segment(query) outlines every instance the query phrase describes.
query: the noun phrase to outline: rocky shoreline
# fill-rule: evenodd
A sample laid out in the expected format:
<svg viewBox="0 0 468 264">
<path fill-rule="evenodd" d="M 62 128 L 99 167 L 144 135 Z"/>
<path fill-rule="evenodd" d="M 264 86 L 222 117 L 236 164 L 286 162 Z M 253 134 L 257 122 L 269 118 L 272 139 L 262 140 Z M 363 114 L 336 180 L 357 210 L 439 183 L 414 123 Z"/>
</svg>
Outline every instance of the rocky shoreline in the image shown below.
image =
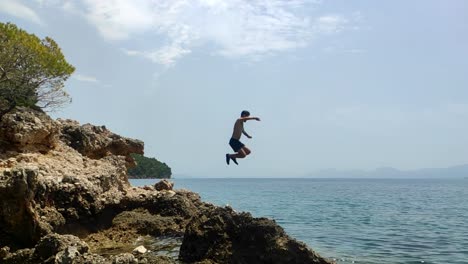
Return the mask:
<svg viewBox="0 0 468 264">
<path fill-rule="evenodd" d="M 304 244 L 291 238 L 272 220 L 264 218 L 254 218 L 248 213 L 235 211 L 229 207 L 219 207 L 203 202 L 198 194 L 185 190 L 175 190 L 170 182 L 164 180 L 153 186 L 133 187 L 128 183 L 127 169 L 135 165 L 130 153 L 143 154 L 144 145 L 142 141 L 122 137 L 111 132 L 103 126 L 83 125 L 71 120 L 54 120 L 42 112 L 24 108 L 20 108 L 3 116 L 0 125 L 0 263 L 226 263 L 333 263 L 318 255 Z"/>
</svg>

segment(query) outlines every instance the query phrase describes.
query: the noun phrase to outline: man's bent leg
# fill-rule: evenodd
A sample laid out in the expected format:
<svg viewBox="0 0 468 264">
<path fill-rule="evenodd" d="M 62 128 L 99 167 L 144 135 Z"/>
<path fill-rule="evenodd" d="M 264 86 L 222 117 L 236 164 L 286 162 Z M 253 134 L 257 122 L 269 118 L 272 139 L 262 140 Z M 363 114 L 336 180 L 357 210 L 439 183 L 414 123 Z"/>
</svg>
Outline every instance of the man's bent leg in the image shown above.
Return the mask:
<svg viewBox="0 0 468 264">
<path fill-rule="evenodd" d="M 244 147 L 240 149 L 239 150 L 235 155 L 236 158 L 245 158 L 247 155 L 244 149 L 246 147 Z"/>
<path fill-rule="evenodd" d="M 251 152 L 251 150 L 245 146 L 239 151 L 243 151 L 243 152 L 245 155 L 246 156 L 250 154 Z"/>
</svg>

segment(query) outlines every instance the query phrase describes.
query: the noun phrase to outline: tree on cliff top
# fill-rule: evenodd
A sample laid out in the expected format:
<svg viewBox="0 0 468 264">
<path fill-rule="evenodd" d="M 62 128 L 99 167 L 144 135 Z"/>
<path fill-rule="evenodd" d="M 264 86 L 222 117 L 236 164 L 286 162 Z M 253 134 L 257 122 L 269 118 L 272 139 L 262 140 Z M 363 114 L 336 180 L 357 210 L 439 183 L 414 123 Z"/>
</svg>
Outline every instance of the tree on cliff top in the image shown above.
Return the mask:
<svg viewBox="0 0 468 264">
<path fill-rule="evenodd" d="M 0 23 L 0 117 L 12 110 L 17 106 L 23 106 L 33 108 L 40 108 L 46 110 L 52 110 L 62 106 L 70 101 L 70 97 L 63 89 L 64 83 L 70 75 L 74 72 L 75 68 L 66 61 L 62 53 L 60 48 L 54 40 L 48 37 L 42 40 L 33 34 L 30 34 L 11 23 Z"/>
</svg>

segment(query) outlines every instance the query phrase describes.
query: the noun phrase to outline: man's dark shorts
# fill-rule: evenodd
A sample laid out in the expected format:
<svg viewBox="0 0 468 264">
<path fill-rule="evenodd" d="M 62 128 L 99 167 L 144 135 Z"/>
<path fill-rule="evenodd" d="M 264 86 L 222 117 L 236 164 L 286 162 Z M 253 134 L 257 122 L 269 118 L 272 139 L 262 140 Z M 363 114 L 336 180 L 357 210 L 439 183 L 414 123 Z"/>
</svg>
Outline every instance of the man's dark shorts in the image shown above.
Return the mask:
<svg viewBox="0 0 468 264">
<path fill-rule="evenodd" d="M 237 152 L 242 148 L 245 146 L 245 145 L 238 140 L 233 138 L 231 138 L 229 142 L 229 144 L 235 152 Z"/>
</svg>

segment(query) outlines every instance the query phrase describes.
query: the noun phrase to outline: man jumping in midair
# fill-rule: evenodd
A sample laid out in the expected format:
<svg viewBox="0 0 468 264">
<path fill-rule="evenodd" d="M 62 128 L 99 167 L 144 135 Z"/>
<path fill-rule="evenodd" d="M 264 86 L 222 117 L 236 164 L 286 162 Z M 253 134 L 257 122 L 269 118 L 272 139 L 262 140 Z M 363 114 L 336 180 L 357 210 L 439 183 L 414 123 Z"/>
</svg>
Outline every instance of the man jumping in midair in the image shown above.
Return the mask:
<svg viewBox="0 0 468 264">
<path fill-rule="evenodd" d="M 244 123 L 248 120 L 255 120 L 260 121 L 260 118 L 256 117 L 250 117 L 250 113 L 245 110 L 241 112 L 241 117 L 237 119 L 234 125 L 233 132 L 232 136 L 229 142 L 229 144 L 236 153 L 234 154 L 226 154 L 226 163 L 229 165 L 231 158 L 235 164 L 238 165 L 236 158 L 243 158 L 250 154 L 251 152 L 243 143 L 239 141 L 242 134 L 244 134 L 248 139 L 253 138 L 245 132 L 244 127 Z"/>
</svg>

